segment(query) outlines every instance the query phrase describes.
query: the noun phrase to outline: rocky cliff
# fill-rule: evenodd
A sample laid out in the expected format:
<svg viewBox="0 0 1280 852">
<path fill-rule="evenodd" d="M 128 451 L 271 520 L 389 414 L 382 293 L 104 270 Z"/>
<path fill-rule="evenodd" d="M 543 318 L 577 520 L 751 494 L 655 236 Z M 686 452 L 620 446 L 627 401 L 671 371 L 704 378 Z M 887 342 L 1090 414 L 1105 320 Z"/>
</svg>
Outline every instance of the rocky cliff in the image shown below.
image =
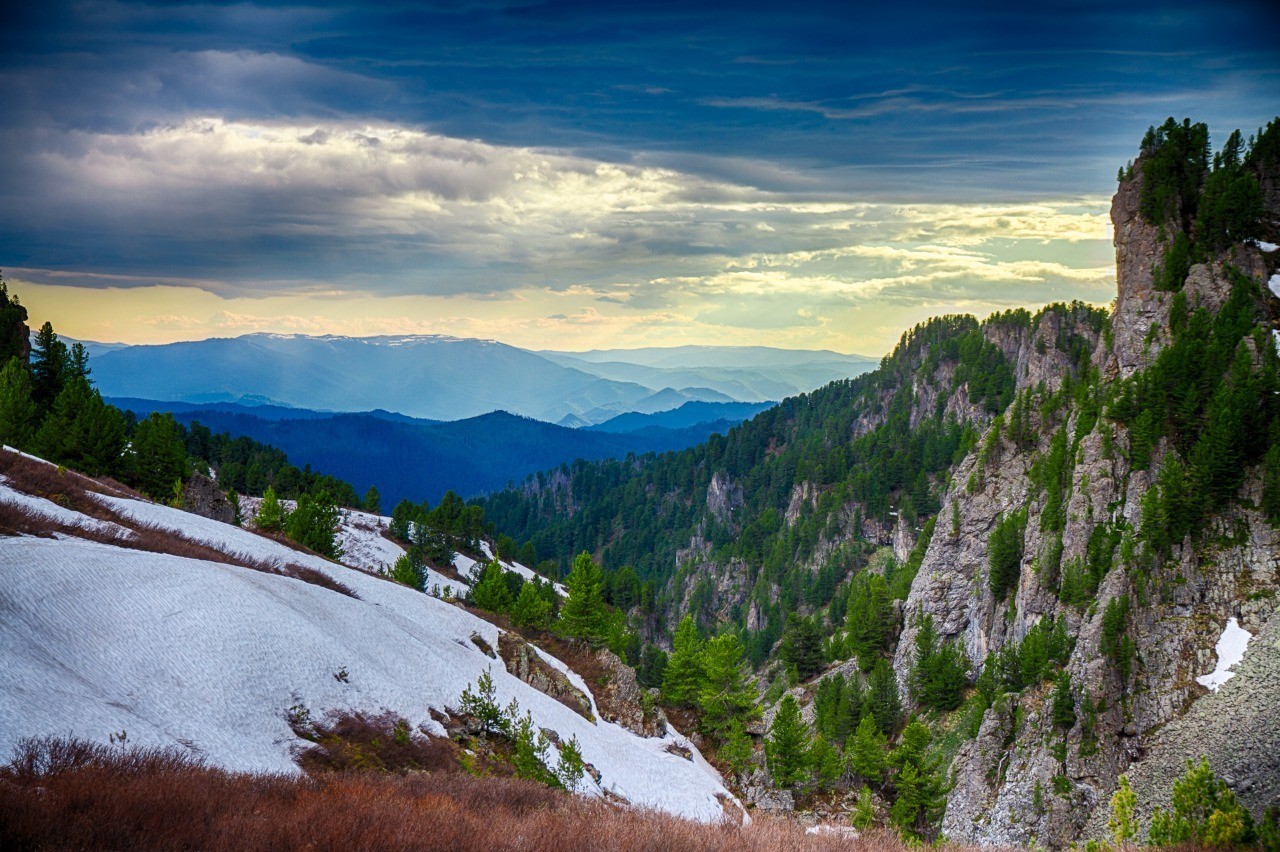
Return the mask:
<svg viewBox="0 0 1280 852">
<path fill-rule="evenodd" d="M 1090 397 L 1114 398 L 1126 380 L 1150 367 L 1174 337 L 1174 293 L 1154 289 L 1153 273 L 1175 233 L 1147 222 L 1140 212 L 1142 164 L 1120 188 L 1112 205 L 1119 287 L 1107 334 L 1081 334 L 1098 375 L 1094 387 L 1070 400 L 1052 399 L 1053 380 L 1072 372 L 1037 342 L 1057 337 L 1043 320 L 1031 333 L 998 341 L 1018 366 L 1018 392 L 1028 394 L 1030 429 L 1015 437 L 1005 422 L 990 426 L 979 448 L 957 467 L 939 514 L 939 523 L 906 601 L 906 625 L 894 661 L 901 682 L 908 682 L 918 619 L 930 615 L 942 635 L 960 642 L 976 675 L 990 655 L 1021 641 L 1035 623 L 1062 618 L 1075 644 L 1067 666 L 1077 703 L 1076 722 L 1065 731 L 1053 726 L 1047 682 L 996 701 L 983 718 L 978 736 L 960 747 L 942 832 L 956 842 L 1059 846 L 1103 834 L 1118 774 L 1128 771 L 1141 804 L 1158 803 L 1189 760 L 1203 754 L 1257 815 L 1280 798 L 1280 724 L 1275 719 L 1280 662 L 1276 592 L 1280 589 L 1280 536 L 1259 510 L 1262 494 L 1260 465 L 1249 469 L 1233 500 L 1212 508 L 1204 532 L 1172 543 L 1163 559 L 1150 556 L 1142 543 L 1144 500 L 1167 466 L 1185 462 L 1168 435 L 1155 442 L 1148 464 L 1135 464 L 1134 427 L 1099 415 Z M 1191 268 L 1181 289 L 1187 312 L 1203 306 L 1211 316 L 1224 308 L 1242 275 L 1263 329 L 1272 323 L 1280 306 L 1263 285 L 1280 258 L 1244 243 Z M 992 532 L 1004 517 L 1027 512 L 1016 588 L 999 599 L 988 581 Z M 1234 679 L 1213 694 L 1195 679 L 1215 669 L 1215 644 L 1230 618 L 1255 637 Z M 1123 630 L 1136 652 L 1130 665 L 1118 665 L 1106 634 L 1109 601 L 1129 606 Z M 1067 448 L 1065 488 L 1056 492 L 1038 474 L 1058 437 Z M 1094 569 L 1097 587 L 1087 601 L 1062 600 L 1066 573 Z M 1255 336 L 1241 341 L 1258 370 L 1266 369 Z"/>
</svg>

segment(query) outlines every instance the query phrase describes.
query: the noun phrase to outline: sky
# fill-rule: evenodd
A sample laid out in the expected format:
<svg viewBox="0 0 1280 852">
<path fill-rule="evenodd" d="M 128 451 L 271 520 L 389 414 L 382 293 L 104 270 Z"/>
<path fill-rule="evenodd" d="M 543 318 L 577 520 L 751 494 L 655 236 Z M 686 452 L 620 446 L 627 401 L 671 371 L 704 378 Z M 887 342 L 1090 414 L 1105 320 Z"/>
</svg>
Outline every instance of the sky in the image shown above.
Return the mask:
<svg viewBox="0 0 1280 852">
<path fill-rule="evenodd" d="M 1262 2 L 896 3 L 503 2 L 302 4 L 86 2 L 9 4 L 0 15 L 0 270 L 36 319 L 75 339 L 152 343 L 264 331 L 352 335 L 438 333 L 554 349 L 746 343 L 881 355 L 914 323 L 943 312 L 978 314 L 1075 298 L 1104 305 L 1114 297 L 1114 257 L 1108 211 L 1117 168 L 1134 157 L 1144 129 L 1171 115 L 1207 122 L 1219 142 L 1235 127 L 1252 133 L 1280 112 L 1280 59 L 1272 37 L 1279 14 Z"/>
</svg>

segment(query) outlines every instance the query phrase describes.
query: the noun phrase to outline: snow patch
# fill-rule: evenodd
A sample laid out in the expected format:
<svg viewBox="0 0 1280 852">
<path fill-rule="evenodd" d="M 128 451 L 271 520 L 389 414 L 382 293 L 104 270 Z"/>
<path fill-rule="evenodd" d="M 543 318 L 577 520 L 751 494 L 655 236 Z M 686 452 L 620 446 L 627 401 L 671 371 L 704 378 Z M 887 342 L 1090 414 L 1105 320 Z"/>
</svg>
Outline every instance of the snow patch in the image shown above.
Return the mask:
<svg viewBox="0 0 1280 852">
<path fill-rule="evenodd" d="M 1271 275 L 1268 281 L 1268 287 L 1272 293 L 1278 297 L 1280 297 L 1280 273 Z"/>
<path fill-rule="evenodd" d="M 1280 249 L 1280 245 L 1260 240 L 1253 240 L 1254 244 L 1263 252 L 1274 252 Z"/>
<path fill-rule="evenodd" d="M 1213 672 L 1196 678 L 1197 682 L 1215 691 L 1235 674 L 1232 670 L 1243 658 L 1247 645 L 1253 635 L 1240 627 L 1236 618 L 1232 617 L 1228 621 L 1216 645 L 1215 650 L 1218 661 L 1217 666 Z"/>
<path fill-rule="evenodd" d="M 456 706 L 462 690 L 490 669 L 501 705 L 515 699 L 542 726 L 579 742 L 584 758 L 601 773 L 601 787 L 634 804 L 709 822 L 722 820 L 721 797 L 731 797 L 718 774 L 679 733 L 644 739 L 611 722 L 592 722 L 509 674 L 470 641 L 474 633 L 496 647 L 499 628 L 461 609 L 379 577 L 300 552 L 246 530 L 158 504 L 96 494 L 120 516 L 177 532 L 227 553 L 241 553 L 262 561 L 298 564 L 326 573 L 357 593 L 356 599 L 292 578 L 229 565 L 66 538 L 0 537 L 0 595 L 6 615 L 0 622 L 0 668 L 6 679 L 0 698 L 0 751 L 7 753 L 25 736 L 72 735 L 102 742 L 121 732 L 138 745 L 179 745 L 217 765 L 239 771 L 297 773 L 292 750 L 302 745 L 285 720 L 291 708 L 305 708 L 317 719 L 330 710 L 392 711 L 436 734 L 445 733 L 428 711 Z M 344 525 L 364 560 L 375 558 L 380 522 L 356 512 Z M 82 526 L 95 520 L 46 501 L 32 504 Z M 690 749 L 692 761 L 665 751 L 672 741 Z M 4 500 L 40 501 L 3 485 Z M 550 664 L 567 671 L 563 662 L 545 654 Z M 575 672 L 569 679 L 591 695 Z"/>
<path fill-rule="evenodd" d="M 49 500 L 17 491 L 10 486 L 8 477 L 0 474 L 0 502 L 16 506 L 31 513 L 47 518 L 59 524 L 98 533 L 104 533 L 120 539 L 128 539 L 134 537 L 133 531 L 114 523 L 92 518 L 59 505 Z"/>
</svg>

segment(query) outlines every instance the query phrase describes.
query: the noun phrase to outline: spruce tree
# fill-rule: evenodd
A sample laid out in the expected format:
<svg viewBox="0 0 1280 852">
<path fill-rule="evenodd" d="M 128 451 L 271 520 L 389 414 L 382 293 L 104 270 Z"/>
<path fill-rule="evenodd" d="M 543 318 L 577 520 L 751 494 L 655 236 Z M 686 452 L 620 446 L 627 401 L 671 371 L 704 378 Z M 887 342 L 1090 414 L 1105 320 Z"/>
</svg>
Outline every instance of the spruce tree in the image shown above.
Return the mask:
<svg viewBox="0 0 1280 852">
<path fill-rule="evenodd" d="M 381 506 L 380 495 L 376 486 L 371 485 L 364 497 L 362 503 L 362 507 L 365 511 L 376 515 L 380 515 L 382 510 Z"/>
<path fill-rule="evenodd" d="M 673 642 L 673 648 L 666 665 L 661 689 L 664 700 L 676 706 L 690 706 L 698 698 L 704 675 L 702 665 L 702 642 L 692 615 L 686 615 L 678 625 Z"/>
<path fill-rule="evenodd" d="M 601 570 L 588 553 L 583 552 L 575 559 L 572 570 L 566 581 L 568 597 L 563 606 L 560 617 L 559 630 L 568 637 L 596 641 L 603 639 L 605 624 L 605 607 L 603 595 Z"/>
<path fill-rule="evenodd" d="M 38 407 L 43 411 L 48 411 L 62 391 L 69 371 L 69 362 L 70 356 L 66 346 L 57 336 L 50 322 L 45 322 L 39 330 L 32 350 L 30 363 L 33 383 L 33 397 Z"/>
<path fill-rule="evenodd" d="M 747 679 L 743 672 L 743 644 L 735 633 L 729 632 L 714 638 L 707 642 L 701 654 L 703 675 L 698 694 L 698 704 L 703 713 L 702 728 L 706 734 L 722 739 L 735 723 L 743 723 L 750 718 L 755 710 L 755 681 Z"/>
<path fill-rule="evenodd" d="M 477 607 L 491 612 L 506 613 L 512 605 L 512 597 L 501 566 L 497 561 L 489 561 L 480 569 L 479 576 L 472 586 L 470 594 L 471 600 Z"/>
<path fill-rule="evenodd" d="M 839 779 L 843 772 L 843 761 L 838 750 L 821 734 L 817 734 L 813 739 L 810 749 L 810 759 L 814 775 L 820 787 L 824 789 L 830 789 Z"/>
<path fill-rule="evenodd" d="M 904 729 L 900 744 L 890 757 L 890 763 L 899 768 L 893 780 L 896 797 L 890 813 L 891 822 L 910 836 L 922 840 L 932 840 L 945 807 L 948 788 L 943 778 L 942 769 L 937 759 L 928 757 L 928 749 L 931 739 L 929 729 L 920 722 L 912 722 Z"/>
<path fill-rule="evenodd" d="M 288 514 L 284 522 L 284 532 L 291 539 L 330 559 L 339 559 L 343 553 L 338 538 L 341 521 L 340 513 L 331 496 L 323 490 L 313 495 L 303 494 L 299 496 L 294 511 Z"/>
<path fill-rule="evenodd" d="M 871 714 L 880 730 L 888 735 L 896 728 L 902 712 L 896 677 L 892 668 L 884 659 L 877 661 L 870 675 L 867 700 Z"/>
<path fill-rule="evenodd" d="M 10 357 L 0 372 L 0 443 L 20 449 L 29 448 L 37 426 L 37 411 L 32 395 L 30 375 L 24 362 L 17 357 Z"/>
<path fill-rule="evenodd" d="M 1055 726 L 1064 730 L 1068 730 L 1075 724 L 1075 704 L 1071 689 L 1071 682 L 1070 675 L 1065 669 L 1061 669 L 1056 676 L 1052 702 L 1052 717 Z"/>
<path fill-rule="evenodd" d="M 788 617 L 779 652 L 782 659 L 790 665 L 794 666 L 801 680 L 806 680 L 822 670 L 824 664 L 821 630 L 814 619 L 804 618 L 793 612 Z"/>
<path fill-rule="evenodd" d="M 411 552 L 400 555 L 391 569 L 391 578 L 397 582 L 419 591 L 425 591 L 427 575 L 426 569 L 420 558 Z"/>
<path fill-rule="evenodd" d="M 794 696 L 786 694 L 780 703 L 765 743 L 767 766 L 776 786 L 780 788 L 790 788 L 808 778 L 810 767 L 810 751 L 809 736 L 801 717 L 798 704 Z"/>
<path fill-rule="evenodd" d="M 171 414 L 154 412 L 136 425 L 131 443 L 131 472 L 133 480 L 141 491 L 154 499 L 161 500 L 170 494 L 176 481 L 180 481 L 187 476 L 187 462 L 185 446 L 178 425 Z"/>
<path fill-rule="evenodd" d="M 279 531 L 283 529 L 286 516 L 285 510 L 277 495 L 273 486 L 268 486 L 263 495 L 255 517 L 255 528 L 264 531 Z"/>
<path fill-rule="evenodd" d="M 637 669 L 637 677 L 640 684 L 647 688 L 661 688 L 663 683 L 668 662 L 668 656 L 664 650 L 652 644 L 646 644 L 643 648 L 639 665 Z"/>
<path fill-rule="evenodd" d="M 539 588 L 541 584 L 535 579 L 524 583 L 510 609 L 512 621 L 516 626 L 524 628 L 546 629 L 550 622 L 552 605 L 543 595 Z"/>
<path fill-rule="evenodd" d="M 67 466 L 91 476 L 120 474 L 122 466 L 121 457 L 127 441 L 125 419 L 119 410 L 106 404 L 97 390 L 90 387 L 86 380 L 77 378 L 68 382 L 59 394 L 32 442 L 37 453 L 50 461 Z"/>
<path fill-rule="evenodd" d="M 863 717 L 859 723 L 856 731 L 846 746 L 846 753 L 849 770 L 866 784 L 879 785 L 883 780 L 886 758 L 885 749 L 886 739 L 877 726 L 873 717 L 869 715 Z"/>
</svg>

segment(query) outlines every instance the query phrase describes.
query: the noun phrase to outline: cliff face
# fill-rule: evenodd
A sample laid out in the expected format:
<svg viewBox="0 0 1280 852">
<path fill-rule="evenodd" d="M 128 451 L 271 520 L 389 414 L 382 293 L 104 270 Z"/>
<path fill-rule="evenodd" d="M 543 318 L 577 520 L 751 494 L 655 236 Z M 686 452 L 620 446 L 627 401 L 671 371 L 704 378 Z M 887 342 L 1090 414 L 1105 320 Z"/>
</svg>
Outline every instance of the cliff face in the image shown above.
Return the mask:
<svg viewBox="0 0 1280 852">
<path fill-rule="evenodd" d="M 1203 755 L 1258 815 L 1280 795 L 1280 726 L 1273 719 L 1280 687 L 1280 617 L 1275 614 L 1280 581 L 1280 536 L 1259 511 L 1262 471 L 1250 469 L 1235 503 L 1216 509 L 1205 536 L 1174 543 L 1156 569 L 1132 557 L 1133 536 L 1142 524 L 1143 499 L 1174 455 L 1167 438 L 1155 443 L 1148 469 L 1132 469 L 1133 436 L 1127 427 L 1101 416 L 1091 425 L 1079 402 L 1051 411 L 1042 406 L 1029 414 L 1031 440 L 992 430 L 955 471 L 933 537 L 905 604 L 906 622 L 894 665 L 903 685 L 911 668 L 917 619 L 929 614 L 943 637 L 959 639 L 976 674 L 988 655 L 1019 641 L 1042 619 L 1062 618 L 1076 643 L 1067 666 L 1077 699 L 1076 723 L 1064 733 L 1052 725 L 1048 683 L 996 701 L 983 718 L 978 736 L 962 746 L 952 766 L 955 785 L 948 802 L 942 833 L 958 843 L 1063 845 L 1104 834 L 1110 799 L 1119 774 L 1127 771 L 1147 815 L 1190 759 Z M 1174 294 L 1153 289 L 1152 267 L 1162 258 L 1161 233 L 1139 215 L 1140 169 L 1120 187 L 1112 205 L 1119 285 L 1108 340 L 1083 328 L 1103 389 L 1150 366 L 1172 339 L 1169 316 Z M 1275 318 L 1277 305 L 1262 285 L 1280 257 L 1243 244 L 1210 263 L 1193 266 L 1183 289 L 1189 306 L 1219 311 L 1232 289 L 1225 262 L 1256 282 L 1266 315 Z M 1030 333 L 998 341 L 1017 365 L 1018 387 L 1052 386 L 1070 371 L 1056 350 L 1036 341 L 1060 338 L 1053 313 Z M 987 581 L 991 535 L 1002 517 L 1024 510 L 1027 520 L 1018 584 L 1008 597 L 997 600 Z M 1239 674 L 1216 694 L 1195 681 L 1215 668 L 1215 645 L 1231 617 L 1255 637 Z M 1053 437 L 1062 428 L 1071 439 L 1060 530 L 1043 518 L 1050 496 L 1032 475 L 1033 466 L 1050 454 Z M 1128 680 L 1103 650 L 1106 604 L 1122 597 L 1132 601 L 1126 629 L 1137 651 Z M 1086 605 L 1063 603 L 1058 592 L 1064 569 L 1098 560 L 1103 552 L 1109 566 Z M 1099 528 L 1116 536 L 1099 546 Z"/>
</svg>

